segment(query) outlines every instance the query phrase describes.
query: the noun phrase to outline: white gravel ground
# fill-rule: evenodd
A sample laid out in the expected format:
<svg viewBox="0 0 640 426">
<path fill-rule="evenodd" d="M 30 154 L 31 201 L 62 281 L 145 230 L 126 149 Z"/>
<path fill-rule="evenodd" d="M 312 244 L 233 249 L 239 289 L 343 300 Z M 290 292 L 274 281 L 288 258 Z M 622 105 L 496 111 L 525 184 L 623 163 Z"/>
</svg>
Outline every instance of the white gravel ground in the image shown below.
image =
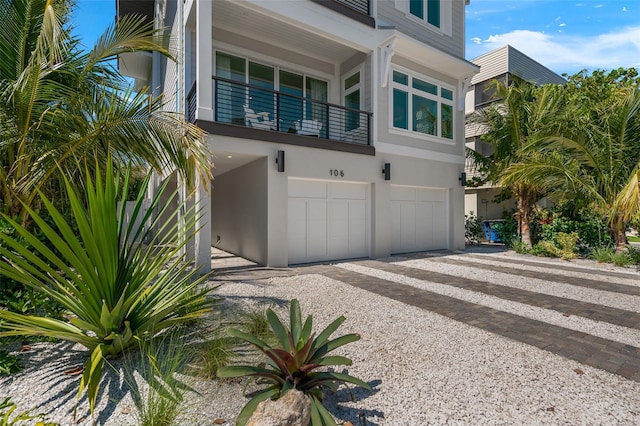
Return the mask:
<svg viewBox="0 0 640 426">
<path fill-rule="evenodd" d="M 300 300 L 304 314 L 313 314 L 316 330 L 342 314 L 348 318 L 336 334 L 360 333 L 361 341 L 343 347 L 341 352 L 354 360 L 349 373 L 370 383 L 376 389 L 371 393 L 358 389 L 341 391 L 327 398 L 327 406 L 338 418 L 360 425 L 358 414 L 364 415 L 368 425 L 486 424 L 533 425 L 640 424 L 640 383 L 560 357 L 553 354 L 393 300 L 382 297 L 318 275 L 303 275 L 289 278 L 274 278 L 258 282 L 229 282 L 219 288 L 216 294 L 226 297 L 227 303 L 254 306 L 280 305 L 294 297 Z M 64 370 L 83 362 L 81 349 L 63 343 L 55 345 L 40 343 L 30 352 L 22 355 L 27 367 L 22 373 L 0 379 L 0 395 L 11 395 L 22 409 L 37 406 L 38 410 L 50 414 L 50 420 L 71 424 L 78 377 L 64 376 Z M 186 394 L 181 425 L 211 425 L 218 417 L 232 423 L 246 400 L 242 395 L 244 385 L 202 381 L 191 382 L 195 391 Z M 105 379 L 105 389 L 98 408 L 97 423 L 107 425 L 136 425 L 133 402 L 120 376 L 110 370 Z M 605 330 L 627 336 L 627 330 L 610 330 L 608 323 L 590 324 L 593 333 Z M 477 270 L 476 278 L 491 282 L 495 272 Z M 79 424 L 88 424 L 85 401 L 81 401 L 79 413 L 85 420 Z M 585 296 L 584 289 L 576 287 L 574 295 L 590 299 L 593 295 Z M 447 265 L 448 273 L 467 273 Z M 402 264 L 416 266 L 422 261 L 412 260 Z M 543 313 L 541 319 L 551 321 L 549 312 Z M 381 271 L 368 271 L 372 274 L 385 278 Z M 410 285 L 430 286 L 434 283 L 411 283 Z M 631 296 L 617 295 L 623 301 Z M 506 311 L 511 301 L 502 306 Z M 353 265 L 341 264 L 350 269 Z"/>
</svg>

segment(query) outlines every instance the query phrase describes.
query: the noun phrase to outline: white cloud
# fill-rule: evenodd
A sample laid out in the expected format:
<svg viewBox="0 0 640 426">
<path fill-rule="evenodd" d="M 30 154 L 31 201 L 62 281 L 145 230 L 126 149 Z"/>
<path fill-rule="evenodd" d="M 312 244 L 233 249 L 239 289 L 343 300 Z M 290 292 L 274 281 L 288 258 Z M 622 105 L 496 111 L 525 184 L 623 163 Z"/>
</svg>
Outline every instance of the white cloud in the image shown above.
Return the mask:
<svg viewBox="0 0 640 426">
<path fill-rule="evenodd" d="M 473 43 L 478 45 L 482 43 L 482 42 L 481 38 L 477 37 L 473 37 L 472 39 L 471 37 L 471 40 Z"/>
<path fill-rule="evenodd" d="M 504 45 L 509 44 L 539 62 L 559 73 L 573 73 L 583 68 L 592 69 L 610 69 L 620 67 L 640 67 L 640 26 L 618 30 L 605 34 L 586 36 L 570 36 L 560 32 L 555 34 L 524 30 L 518 30 L 507 33 L 491 35 L 479 45 L 469 49 L 469 57 L 474 57 L 495 49 Z"/>
<path fill-rule="evenodd" d="M 601 8 L 605 5 L 601 4 L 599 4 L 593 7 L 597 8 Z"/>
<path fill-rule="evenodd" d="M 628 11 L 625 5 L 624 7 L 623 5 L 622 12 L 627 12 Z"/>
<path fill-rule="evenodd" d="M 559 27 L 564 27 L 568 24 L 564 23 L 561 23 L 560 22 Z"/>
</svg>

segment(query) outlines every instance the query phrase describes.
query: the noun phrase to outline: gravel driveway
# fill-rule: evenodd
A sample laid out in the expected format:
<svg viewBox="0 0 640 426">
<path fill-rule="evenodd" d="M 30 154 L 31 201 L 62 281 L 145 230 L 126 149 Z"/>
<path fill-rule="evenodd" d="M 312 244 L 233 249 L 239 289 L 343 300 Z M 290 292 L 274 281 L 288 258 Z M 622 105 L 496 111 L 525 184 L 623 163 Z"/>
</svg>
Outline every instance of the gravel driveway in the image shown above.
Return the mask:
<svg viewBox="0 0 640 426">
<path fill-rule="evenodd" d="M 222 263 L 231 259 L 218 254 L 220 268 L 211 281 L 224 284 L 216 291 L 229 305 L 276 306 L 279 310 L 290 299 L 299 298 L 304 314 L 312 314 L 317 329 L 343 314 L 348 318 L 337 333 L 359 332 L 361 341 L 343 347 L 342 353 L 354 360 L 349 373 L 372 384 L 374 392 L 343 389 L 328 397 L 325 403 L 337 419 L 358 425 L 495 424 L 640 424 L 640 272 L 586 261 L 569 262 L 518 255 L 512 252 L 488 252 L 472 249 L 465 253 L 424 253 L 408 256 L 276 270 Z M 77 378 L 66 376 L 61 371 L 82 361 L 83 351 L 65 344 L 41 344 L 24 355 L 27 367 L 22 373 L 0 380 L 0 395 L 11 395 L 22 409 L 34 406 L 50 415 L 50 419 L 71 425 Z M 244 402 L 243 385 L 201 381 L 192 383 L 193 392 L 188 393 L 181 420 L 182 425 L 212 425 L 215 419 L 225 419 L 230 425 Z M 105 388 L 96 422 L 108 425 L 136 425 L 135 410 L 125 382 L 113 371 L 105 379 Z M 79 412 L 86 418 L 86 403 L 82 401 Z"/>
</svg>

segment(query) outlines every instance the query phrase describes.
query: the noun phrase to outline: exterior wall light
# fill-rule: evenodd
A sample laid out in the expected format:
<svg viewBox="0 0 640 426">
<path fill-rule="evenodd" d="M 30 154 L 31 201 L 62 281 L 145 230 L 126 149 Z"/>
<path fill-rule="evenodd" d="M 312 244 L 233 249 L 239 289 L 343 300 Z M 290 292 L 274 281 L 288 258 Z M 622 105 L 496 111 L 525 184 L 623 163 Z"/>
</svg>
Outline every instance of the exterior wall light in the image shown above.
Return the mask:
<svg viewBox="0 0 640 426">
<path fill-rule="evenodd" d="M 389 179 L 390 181 L 390 163 L 385 163 L 382 172 L 384 175 L 384 180 L 388 181 Z"/>
<path fill-rule="evenodd" d="M 276 158 L 277 170 L 279 172 L 284 172 L 285 170 L 285 153 L 283 150 L 279 150 L 278 149 Z"/>
</svg>

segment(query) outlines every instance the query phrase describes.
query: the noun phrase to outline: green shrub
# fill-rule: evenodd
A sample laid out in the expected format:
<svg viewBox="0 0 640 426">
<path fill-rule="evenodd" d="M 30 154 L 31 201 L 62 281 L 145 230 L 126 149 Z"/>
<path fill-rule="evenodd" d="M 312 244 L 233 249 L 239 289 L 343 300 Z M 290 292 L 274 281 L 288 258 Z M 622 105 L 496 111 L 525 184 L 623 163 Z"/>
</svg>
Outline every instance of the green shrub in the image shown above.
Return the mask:
<svg viewBox="0 0 640 426">
<path fill-rule="evenodd" d="M 468 244 L 479 244 L 479 238 L 483 236 L 482 221 L 481 217 L 476 216 L 472 214 L 470 215 L 465 215 L 465 239 Z"/>
<path fill-rule="evenodd" d="M 561 257 L 561 250 L 557 247 L 555 245 L 552 241 L 543 240 L 534 245 L 530 253 L 538 256 L 557 257 Z"/>
<path fill-rule="evenodd" d="M 633 247 L 629 247 L 628 252 L 627 250 L 627 255 L 631 261 L 631 263 L 636 265 L 640 265 L 640 248 Z"/>
<path fill-rule="evenodd" d="M 206 379 L 213 379 L 217 377 L 219 369 L 224 366 L 228 365 L 230 361 L 234 358 L 234 350 L 237 345 L 236 340 L 227 336 L 217 336 L 196 345 L 194 352 L 194 367 L 195 374 Z"/>
<path fill-rule="evenodd" d="M 588 207 L 577 209 L 571 201 L 561 201 L 556 204 L 551 212 L 542 212 L 539 216 L 539 221 L 541 224 L 539 239 L 557 242 L 557 234 L 561 232 L 569 234 L 575 232 L 580 236 L 577 245 L 581 252 L 586 253 L 594 248 L 603 247 L 608 247 L 613 243 L 607 227 L 606 222 L 593 208 Z"/>
<path fill-rule="evenodd" d="M 500 222 L 496 222 L 492 225 L 492 229 L 494 229 L 498 237 L 505 245 L 509 247 L 513 247 L 514 242 L 520 240 L 520 237 L 518 235 L 518 225 L 517 221 L 514 217 L 513 213 L 508 213 L 504 212 L 503 217 L 504 221 Z"/>
<path fill-rule="evenodd" d="M 525 244 L 518 238 L 514 238 L 516 239 L 513 239 L 510 246 L 516 253 L 521 254 L 528 254 L 530 251 L 526 244 Z"/>
<path fill-rule="evenodd" d="M 267 309 L 267 317 L 271 328 L 278 341 L 278 345 L 272 346 L 253 336 L 236 329 L 230 329 L 228 333 L 253 345 L 266 355 L 268 359 L 267 364 L 258 366 L 232 366 L 222 367 L 218 373 L 219 377 L 242 377 L 247 376 L 259 378 L 267 387 L 255 393 L 238 416 L 236 425 L 244 425 L 261 401 L 281 398 L 289 389 L 296 389 L 304 393 L 311 400 L 311 425 L 337 425 L 331 415 L 322 404 L 324 388 L 336 390 L 339 383 L 349 382 L 370 390 L 370 385 L 347 374 L 325 371 L 315 371 L 319 368 L 338 365 L 351 365 L 351 360 L 342 356 L 327 356 L 328 353 L 343 345 L 359 340 L 360 336 L 353 334 L 344 335 L 330 341 L 330 337 L 346 319 L 342 316 L 335 320 L 316 337 L 312 332 L 312 317 L 308 316 L 303 324 L 299 302 L 293 299 L 290 308 L 290 328 L 286 328 L 271 309 Z"/>
<path fill-rule="evenodd" d="M 615 254 L 615 250 L 610 248 L 602 247 L 598 247 L 600 248 L 595 248 L 591 250 L 590 257 L 597 261 L 601 263 L 612 263 L 614 254 Z"/>
<path fill-rule="evenodd" d="M 29 249 L 6 234 L 0 234 L 0 254 L 8 261 L 0 263 L 0 274 L 42 293 L 62 306 L 71 313 L 68 320 L 53 319 L 38 315 L 28 315 L 0 310 L 0 319 L 4 320 L 1 336 L 48 336 L 82 344 L 91 351 L 79 387 L 79 395 L 87 388 L 90 408 L 93 413 L 105 358 L 116 356 L 137 342 L 151 338 L 163 330 L 192 320 L 210 309 L 211 302 L 205 296 L 211 290 L 197 288 L 207 277 L 196 278 L 197 271 L 187 262 L 181 251 L 189 239 L 188 229 L 192 229 L 195 219 L 193 211 L 187 211 L 184 228 L 173 224 L 182 206 L 169 213 L 170 202 L 164 202 L 163 187 L 151 202 L 150 208 L 145 213 L 143 208 L 145 191 L 140 191 L 129 226 L 125 226 L 125 204 L 117 201 L 126 199 L 129 173 L 125 174 L 124 193 L 118 193 L 120 176 L 114 176 L 112 159 L 108 158 L 105 179 L 97 163 L 94 176 L 86 170 L 86 193 L 80 194 L 68 180 L 64 182 L 74 224 L 69 224 L 62 213 L 42 194 L 41 200 L 46 211 L 55 223 L 55 228 L 49 225 L 40 214 L 25 206 L 36 226 L 56 250 L 49 249 L 36 235 L 9 218 L 4 217 L 33 249 Z M 154 227 L 162 237 L 149 246 L 142 243 L 151 239 L 151 231 Z"/>
<path fill-rule="evenodd" d="M 18 281 L 7 277 L 0 278 L 0 308 L 4 308 L 10 311 L 23 314 L 37 314 L 53 318 L 61 319 L 65 312 L 64 308 L 60 305 L 46 296 L 46 294 L 24 285 Z M 6 238 L 10 238 L 23 245 L 28 249 L 32 249 L 31 245 L 26 242 L 17 232 L 8 220 L 0 215 L 0 232 Z M 46 238 L 36 229 L 30 230 L 36 235 L 39 241 L 46 244 Z M 0 237 L 0 246 L 6 249 L 10 249 L 3 241 Z M 43 258 L 44 262 L 48 259 Z"/>
<path fill-rule="evenodd" d="M 32 414 L 34 409 L 24 411 L 13 415 L 17 408 L 16 404 L 11 399 L 11 397 L 6 397 L 0 404 L 0 426 L 13 426 L 24 425 L 47 426 L 58 426 L 58 424 L 49 422 L 46 421 L 46 415 L 41 413 L 39 414 Z"/>
<path fill-rule="evenodd" d="M 0 350 L 0 374 L 9 375 L 13 374 L 22 370 L 22 364 L 20 360 L 17 356 L 9 354 L 6 350 Z"/>
<path fill-rule="evenodd" d="M 577 256 L 576 252 L 579 236 L 577 232 L 573 232 L 568 234 L 563 232 L 559 232 L 556 237 L 560 248 L 560 257 L 565 260 L 575 259 Z"/>
<path fill-rule="evenodd" d="M 613 254 L 612 261 L 615 266 L 626 267 L 628 266 L 632 263 L 632 259 L 626 254 L 628 253 L 621 252 L 617 252 Z"/>
</svg>

